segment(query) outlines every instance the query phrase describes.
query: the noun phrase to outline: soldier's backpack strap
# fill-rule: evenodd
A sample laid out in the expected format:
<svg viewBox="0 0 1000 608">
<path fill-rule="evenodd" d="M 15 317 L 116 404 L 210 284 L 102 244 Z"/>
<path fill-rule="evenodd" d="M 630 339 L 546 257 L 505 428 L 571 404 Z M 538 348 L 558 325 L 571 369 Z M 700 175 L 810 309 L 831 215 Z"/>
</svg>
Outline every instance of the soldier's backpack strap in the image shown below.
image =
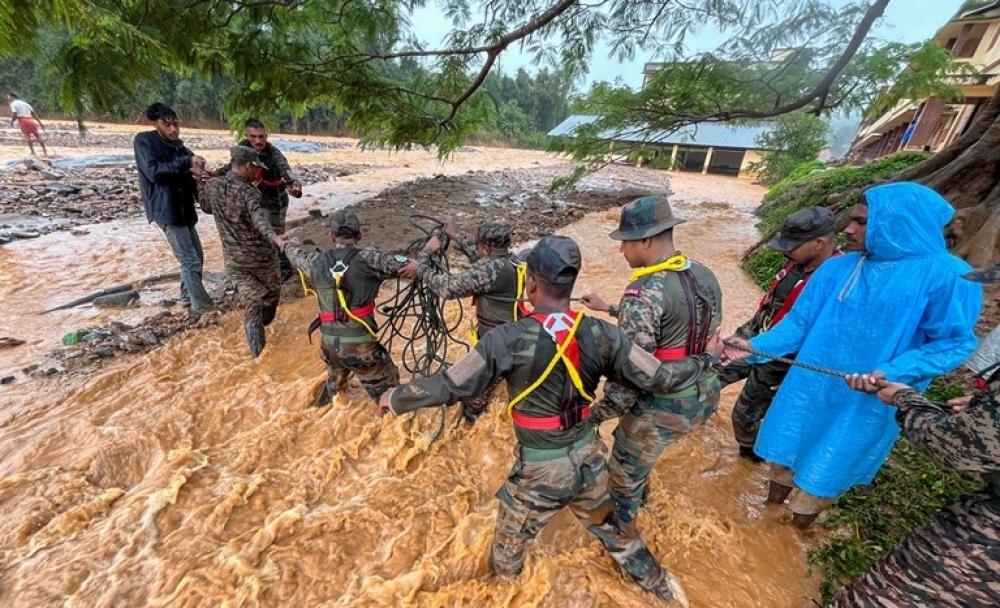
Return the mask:
<svg viewBox="0 0 1000 608">
<path fill-rule="evenodd" d="M 533 383 L 509 401 L 508 411 L 516 425 L 529 430 L 563 430 L 590 416 L 590 404 L 596 399 L 586 391 L 579 372 L 579 347 L 575 336 L 584 316 L 582 312 L 569 310 L 564 313 L 534 313 L 529 317 L 539 322 L 556 344 L 556 352 L 542 373 Z M 571 390 L 564 397 L 560 415 L 547 417 L 533 417 L 514 412 L 513 408 L 543 384 L 559 362 L 563 363 L 575 391 Z M 586 400 L 586 405 L 580 407 L 576 400 L 577 395 Z"/>
<path fill-rule="evenodd" d="M 711 324 L 714 314 L 713 302 L 706 294 L 691 272 L 687 270 L 682 270 L 677 273 L 683 290 L 685 294 L 685 299 L 688 306 L 688 332 L 685 347 L 687 355 L 694 355 L 703 353 L 707 345 Z M 699 308 L 699 301 L 704 307 L 704 314 L 699 318 L 698 312 Z"/>
</svg>

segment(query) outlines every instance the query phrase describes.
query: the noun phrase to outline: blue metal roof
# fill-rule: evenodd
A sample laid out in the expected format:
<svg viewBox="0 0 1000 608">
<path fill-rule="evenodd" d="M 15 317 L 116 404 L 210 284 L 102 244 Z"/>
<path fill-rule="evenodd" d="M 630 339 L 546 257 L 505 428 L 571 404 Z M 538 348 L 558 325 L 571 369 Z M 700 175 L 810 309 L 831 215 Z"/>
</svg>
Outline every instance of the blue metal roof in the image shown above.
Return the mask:
<svg viewBox="0 0 1000 608">
<path fill-rule="evenodd" d="M 618 134 L 610 132 L 602 133 L 602 139 L 630 142 L 641 142 L 670 145 L 674 144 L 692 146 L 749 149 L 760 149 L 757 140 L 760 135 L 771 130 L 772 126 L 768 123 L 760 123 L 752 125 L 739 125 L 716 123 L 698 123 L 683 128 L 675 132 L 655 131 L 642 137 L 637 133 Z M 550 131 L 548 136 L 572 136 L 573 131 L 580 126 L 594 122 L 599 117 L 591 115 L 572 115 Z"/>
</svg>

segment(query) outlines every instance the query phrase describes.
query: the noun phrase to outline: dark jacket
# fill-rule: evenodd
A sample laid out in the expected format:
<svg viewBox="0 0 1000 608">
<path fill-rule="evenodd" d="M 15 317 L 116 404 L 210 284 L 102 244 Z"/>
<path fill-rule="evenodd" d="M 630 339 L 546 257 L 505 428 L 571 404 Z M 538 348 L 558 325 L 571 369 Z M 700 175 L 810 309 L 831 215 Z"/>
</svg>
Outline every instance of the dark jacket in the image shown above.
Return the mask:
<svg viewBox="0 0 1000 608">
<path fill-rule="evenodd" d="M 164 139 L 155 130 L 137 134 L 134 140 L 134 151 L 139 174 L 140 188 L 148 221 L 182 226 L 192 226 L 198 221 L 195 203 L 197 196 L 197 183 L 190 171 L 194 154 L 179 141 L 173 142 Z"/>
</svg>

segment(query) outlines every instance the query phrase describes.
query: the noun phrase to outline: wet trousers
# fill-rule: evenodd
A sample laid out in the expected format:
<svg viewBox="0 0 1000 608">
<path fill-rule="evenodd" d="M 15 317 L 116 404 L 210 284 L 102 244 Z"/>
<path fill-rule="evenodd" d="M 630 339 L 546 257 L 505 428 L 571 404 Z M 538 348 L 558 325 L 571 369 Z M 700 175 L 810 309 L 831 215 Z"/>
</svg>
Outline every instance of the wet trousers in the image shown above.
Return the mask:
<svg viewBox="0 0 1000 608">
<path fill-rule="evenodd" d="M 586 437 L 569 447 L 557 450 L 536 450 L 519 446 L 515 448 L 516 462 L 507 480 L 496 494 L 500 502 L 491 557 L 492 568 L 500 576 L 514 578 L 521 572 L 526 558 L 526 546 L 561 509 L 568 507 L 583 525 L 602 542 L 615 561 L 645 589 L 656 587 L 666 575 L 633 526 L 624 531 L 613 523 L 611 502 L 606 489 L 607 475 L 606 448 L 591 430 Z"/>
<path fill-rule="evenodd" d="M 285 234 L 285 227 L 287 211 L 289 204 L 289 197 L 286 191 L 282 190 L 280 193 L 275 195 L 267 194 L 262 194 L 262 208 L 267 212 L 269 221 L 276 234 L 281 235 Z M 293 269 L 290 262 L 283 252 L 279 250 L 279 268 L 282 281 L 286 280 L 293 275 Z"/>
<path fill-rule="evenodd" d="M 196 311 L 212 306 L 213 302 L 204 287 L 202 275 L 203 271 L 204 256 L 201 242 L 195 226 L 185 226 L 157 223 L 164 233 L 174 255 L 181 267 L 181 299 L 190 301 L 193 308 Z"/>
<path fill-rule="evenodd" d="M 389 353 L 381 343 L 369 337 L 339 336 L 324 335 L 320 353 L 322 359 L 327 366 L 329 394 L 331 397 L 340 391 L 345 390 L 350 375 L 354 374 L 359 380 L 367 394 L 377 403 L 382 394 L 399 384 L 398 368 L 393 362 Z"/>
<path fill-rule="evenodd" d="M 716 375 L 707 375 L 698 385 L 667 396 L 643 395 L 632 409 L 622 417 L 613 435 L 614 441 L 609 469 L 609 491 L 613 501 L 615 518 L 619 526 L 625 527 L 633 523 L 641 506 L 645 501 L 650 471 L 666 447 L 686 435 L 705 422 L 716 412 L 720 398 L 720 387 Z"/>
<path fill-rule="evenodd" d="M 794 473 L 792 469 L 771 462 L 769 474 L 770 481 L 780 485 L 797 489 L 789 500 L 788 507 L 793 513 L 803 515 L 818 515 L 837 500 L 834 498 L 819 497 L 797 487 L 794 481 Z"/>
<path fill-rule="evenodd" d="M 281 284 L 276 265 L 269 265 L 264 267 L 249 269 L 226 269 L 226 281 L 235 289 L 238 304 L 244 311 L 244 327 L 252 355 L 256 357 L 265 345 L 264 328 L 273 321 L 280 300 Z"/>
<path fill-rule="evenodd" d="M 960 498 L 947 505 L 931 523 L 916 530 L 872 568 L 839 592 L 831 604 L 830 608 L 883 608 L 895 606 L 983 607 L 1000 605 L 1000 497 L 983 492 Z"/>
</svg>

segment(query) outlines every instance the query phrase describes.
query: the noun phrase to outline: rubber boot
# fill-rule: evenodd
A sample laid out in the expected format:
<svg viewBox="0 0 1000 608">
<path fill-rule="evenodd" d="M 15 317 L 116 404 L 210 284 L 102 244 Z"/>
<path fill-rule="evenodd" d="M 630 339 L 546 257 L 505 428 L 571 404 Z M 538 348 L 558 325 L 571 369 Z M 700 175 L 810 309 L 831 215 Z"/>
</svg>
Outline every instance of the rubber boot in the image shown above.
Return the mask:
<svg viewBox="0 0 1000 608">
<path fill-rule="evenodd" d="M 326 380 L 323 384 L 313 403 L 313 407 L 322 407 L 330 405 L 332 400 L 332 392 L 330 380 Z"/>
<path fill-rule="evenodd" d="M 651 585 L 639 585 L 648 591 L 653 593 L 663 601 L 675 603 L 685 608 L 689 606 L 685 591 L 677 579 L 667 569 L 662 569 L 657 581 Z"/>
<path fill-rule="evenodd" d="M 792 487 L 779 484 L 773 481 L 769 482 L 769 488 L 767 500 L 768 503 L 777 504 L 783 504 L 793 489 Z"/>
<path fill-rule="evenodd" d="M 808 529 L 817 518 L 819 514 L 807 514 L 793 513 L 792 524 L 801 531 Z"/>
<path fill-rule="evenodd" d="M 755 463 L 763 462 L 765 460 L 758 455 L 757 456 L 752 447 L 746 446 L 739 446 L 739 456 L 743 458 L 747 459 Z"/>
<path fill-rule="evenodd" d="M 266 343 L 265 331 L 263 325 L 256 323 L 245 323 L 245 332 L 252 357 L 257 358 L 265 347 Z"/>
</svg>

